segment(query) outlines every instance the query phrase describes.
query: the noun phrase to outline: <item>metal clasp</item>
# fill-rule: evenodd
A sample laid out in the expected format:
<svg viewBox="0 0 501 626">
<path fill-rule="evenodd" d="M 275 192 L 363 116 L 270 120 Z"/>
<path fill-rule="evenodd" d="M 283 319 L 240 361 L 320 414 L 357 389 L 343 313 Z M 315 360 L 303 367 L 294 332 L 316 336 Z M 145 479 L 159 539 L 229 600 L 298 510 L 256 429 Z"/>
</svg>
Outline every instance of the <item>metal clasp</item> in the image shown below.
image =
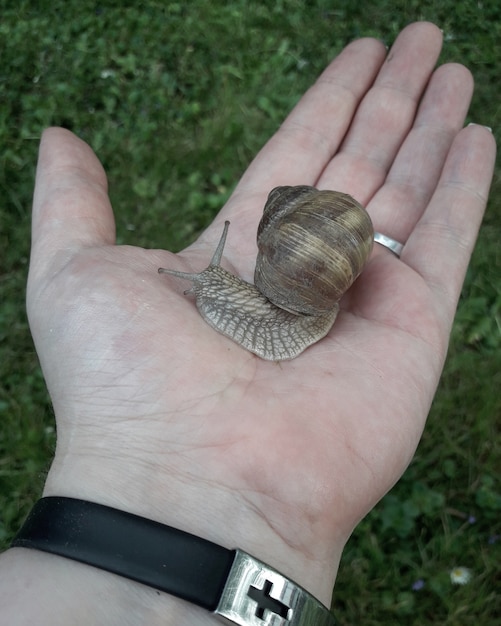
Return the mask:
<svg viewBox="0 0 501 626">
<path fill-rule="evenodd" d="M 329 610 L 304 589 L 269 566 L 241 550 L 237 550 L 235 558 L 215 613 L 226 621 L 239 626 L 334 626 L 335 622 Z"/>
</svg>

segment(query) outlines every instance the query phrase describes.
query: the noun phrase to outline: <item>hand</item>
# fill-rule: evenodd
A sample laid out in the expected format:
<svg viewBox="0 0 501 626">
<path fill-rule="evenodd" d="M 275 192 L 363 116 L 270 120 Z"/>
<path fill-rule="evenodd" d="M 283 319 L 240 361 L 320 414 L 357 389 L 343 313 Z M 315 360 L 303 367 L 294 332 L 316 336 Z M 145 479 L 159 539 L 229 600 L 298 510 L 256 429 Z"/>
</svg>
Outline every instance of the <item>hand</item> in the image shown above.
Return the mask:
<svg viewBox="0 0 501 626">
<path fill-rule="evenodd" d="M 241 547 L 288 574 L 328 604 L 342 548 L 355 525 L 399 478 L 415 451 L 441 373 L 458 296 L 488 196 L 495 155 L 494 137 L 482 126 L 463 127 L 473 88 L 471 75 L 462 65 L 448 64 L 434 70 L 441 47 L 441 32 L 432 24 L 418 23 L 404 29 L 389 52 L 373 38 L 354 41 L 333 61 L 252 163 L 225 207 L 197 242 L 179 254 L 114 245 L 114 221 L 102 168 L 88 146 L 64 129 L 49 129 L 42 139 L 33 210 L 33 240 L 28 289 L 28 317 L 57 418 L 58 446 L 44 494 L 79 497 L 122 508 L 189 531 L 229 547 Z M 250 280 L 253 271 L 256 227 L 269 189 L 282 184 L 307 184 L 349 193 L 368 208 L 376 229 L 406 244 L 400 260 L 378 245 L 365 272 L 342 302 L 341 312 L 329 336 L 297 358 L 279 365 L 258 359 L 205 325 L 178 279 L 157 275 L 160 266 L 195 272 L 206 266 L 226 219 L 232 220 L 222 265 Z"/>
</svg>

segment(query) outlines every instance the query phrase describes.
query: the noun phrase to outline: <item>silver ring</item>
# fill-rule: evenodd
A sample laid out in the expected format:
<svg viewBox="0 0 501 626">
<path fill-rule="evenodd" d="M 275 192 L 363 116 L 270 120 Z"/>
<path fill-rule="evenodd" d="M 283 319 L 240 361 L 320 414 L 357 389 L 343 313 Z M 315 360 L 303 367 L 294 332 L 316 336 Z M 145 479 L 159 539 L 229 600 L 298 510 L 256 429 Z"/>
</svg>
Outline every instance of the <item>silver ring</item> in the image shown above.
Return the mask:
<svg viewBox="0 0 501 626">
<path fill-rule="evenodd" d="M 397 241 L 385 235 L 375 231 L 374 236 L 374 241 L 387 248 L 399 258 L 402 252 L 404 245 Z"/>
</svg>

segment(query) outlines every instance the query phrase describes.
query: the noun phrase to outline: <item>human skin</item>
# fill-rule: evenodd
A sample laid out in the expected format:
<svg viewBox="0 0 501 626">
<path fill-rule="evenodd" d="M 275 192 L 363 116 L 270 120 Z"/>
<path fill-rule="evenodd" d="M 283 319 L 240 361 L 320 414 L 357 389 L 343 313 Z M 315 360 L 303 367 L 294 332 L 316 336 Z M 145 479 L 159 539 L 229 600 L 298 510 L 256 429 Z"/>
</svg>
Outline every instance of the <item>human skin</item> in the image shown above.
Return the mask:
<svg viewBox="0 0 501 626">
<path fill-rule="evenodd" d="M 361 39 L 349 44 L 327 68 L 251 164 L 225 207 L 197 241 L 179 254 L 115 245 L 115 225 L 104 171 L 90 148 L 66 129 L 47 129 L 41 143 L 33 207 L 32 248 L 27 297 L 30 326 L 57 419 L 58 442 L 43 494 L 82 498 L 126 510 L 199 535 L 229 548 L 240 547 L 288 575 L 329 606 L 342 550 L 354 527 L 399 478 L 414 455 L 442 371 L 456 305 L 487 200 L 495 159 L 495 142 L 489 130 L 480 125 L 463 126 L 474 86 L 470 72 L 460 64 L 436 65 L 442 42 L 440 29 L 426 22 L 406 26 L 389 51 L 376 39 Z M 328 336 L 296 359 L 278 364 L 260 360 L 205 325 L 178 279 L 157 274 L 158 266 L 194 272 L 206 267 L 226 219 L 232 221 L 222 265 L 251 280 L 256 252 L 254 233 L 269 189 L 285 184 L 307 184 L 351 194 L 368 209 L 376 230 L 406 244 L 400 259 L 377 244 L 366 270 L 342 301 L 339 317 Z M 6 551 L 0 559 L 0 606 L 8 624 L 211 624 L 220 622 L 202 610 L 133 582 L 59 557 L 19 548 Z"/>
</svg>

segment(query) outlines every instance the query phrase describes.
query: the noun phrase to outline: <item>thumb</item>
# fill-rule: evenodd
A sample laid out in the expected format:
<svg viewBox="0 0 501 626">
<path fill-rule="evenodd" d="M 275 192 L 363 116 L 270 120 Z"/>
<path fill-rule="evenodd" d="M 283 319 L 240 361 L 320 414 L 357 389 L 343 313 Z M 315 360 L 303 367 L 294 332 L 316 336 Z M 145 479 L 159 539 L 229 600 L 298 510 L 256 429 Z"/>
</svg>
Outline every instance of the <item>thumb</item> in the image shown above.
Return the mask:
<svg viewBox="0 0 501 626">
<path fill-rule="evenodd" d="M 43 277 L 48 272 L 56 272 L 81 248 L 111 244 L 115 243 L 115 223 L 112 209 L 107 193 L 106 175 L 99 161 L 89 146 L 70 132 L 61 128 L 50 128 L 44 132 L 41 140 L 34 195 L 32 218 L 32 247 L 30 263 L 30 274 Z"/>
</svg>

